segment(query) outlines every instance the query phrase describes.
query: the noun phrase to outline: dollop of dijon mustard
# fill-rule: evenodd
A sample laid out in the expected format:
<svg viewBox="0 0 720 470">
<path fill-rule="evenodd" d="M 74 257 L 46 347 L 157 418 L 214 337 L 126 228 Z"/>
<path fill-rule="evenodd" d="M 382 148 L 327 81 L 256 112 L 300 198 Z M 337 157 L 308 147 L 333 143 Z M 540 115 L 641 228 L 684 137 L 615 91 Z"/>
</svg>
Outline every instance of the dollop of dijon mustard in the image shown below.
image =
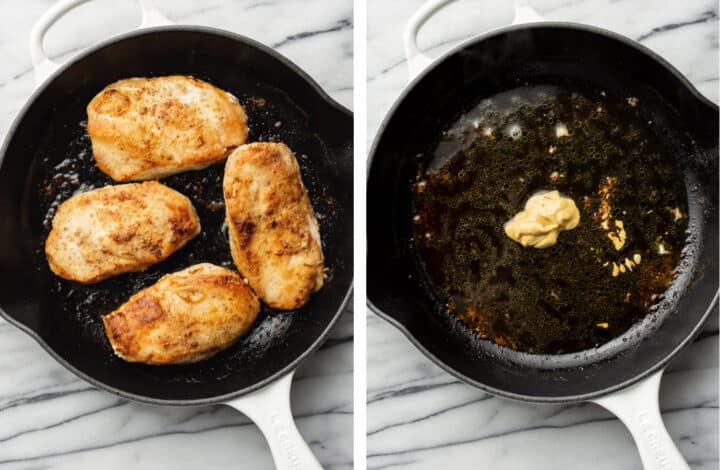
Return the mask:
<svg viewBox="0 0 720 470">
<path fill-rule="evenodd" d="M 561 196 L 557 190 L 547 192 L 537 194 L 529 198 L 523 211 L 519 212 L 516 216 L 506 223 L 504 227 L 506 235 L 513 240 L 519 243 L 524 247 L 546 248 L 556 244 L 560 231 L 574 229 L 580 221 L 580 213 L 573 199 Z"/>
</svg>

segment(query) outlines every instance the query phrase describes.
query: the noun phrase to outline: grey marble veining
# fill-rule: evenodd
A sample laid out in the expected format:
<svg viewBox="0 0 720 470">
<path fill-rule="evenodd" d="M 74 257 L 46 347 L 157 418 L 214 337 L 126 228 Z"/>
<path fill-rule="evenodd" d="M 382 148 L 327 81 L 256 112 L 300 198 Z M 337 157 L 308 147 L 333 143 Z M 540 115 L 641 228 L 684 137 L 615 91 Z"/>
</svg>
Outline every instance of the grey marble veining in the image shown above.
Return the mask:
<svg viewBox="0 0 720 470">
<path fill-rule="evenodd" d="M 506 470 L 548 469 L 563 470 L 628 470 L 641 468 L 639 457 L 628 430 L 606 411 L 595 405 L 541 406 L 508 401 L 493 397 L 458 381 L 422 356 L 399 331 L 379 318 L 368 313 L 368 469 L 496 468 Z M 718 101 L 718 4 L 713 0 L 691 0 L 680 2 L 645 0 L 531 0 L 532 4 L 546 19 L 587 23 L 609 29 L 634 38 L 671 61 L 707 98 Z M 666 426 L 693 469 L 713 470 L 718 468 L 718 322 L 716 313 L 700 337 L 671 364 L 663 379 L 660 398 Z M 368 0 L 368 145 L 373 141 L 379 124 L 407 82 L 407 67 L 402 48 L 402 31 L 406 20 L 422 4 L 422 0 Z M 511 2 L 496 0 L 464 0 L 450 6 L 428 22 L 420 33 L 419 46 L 433 58 L 475 34 L 511 23 L 512 16 Z"/>
<path fill-rule="evenodd" d="M 0 469 L 9 469 L 164 469 L 232 468 L 274 469 L 267 444 L 257 428 L 241 414 L 225 406 L 171 408 L 132 403 L 95 389 L 62 368 L 29 337 L 0 319 Z M 246 35 L 275 48 L 310 74 L 331 96 L 350 108 L 352 103 L 352 2 L 348 0 L 328 2 L 319 0 L 296 1 L 166 0 L 156 2 L 160 11 L 177 23 L 207 25 Z M 298 370 L 292 390 L 292 404 L 298 428 L 326 469 L 351 469 L 353 454 L 352 312 L 350 308 L 323 347 Z M 34 22 L 53 3 L 48 0 L 17 1 L 1 0 L 0 5 L 0 99 L 0 134 L 4 137 L 12 120 L 33 91 L 34 84 L 28 46 L 29 32 Z M 134 28 L 140 21 L 136 1 L 95 0 L 70 13 L 48 32 L 45 42 L 49 54 L 61 61 L 94 43 Z"/>
</svg>

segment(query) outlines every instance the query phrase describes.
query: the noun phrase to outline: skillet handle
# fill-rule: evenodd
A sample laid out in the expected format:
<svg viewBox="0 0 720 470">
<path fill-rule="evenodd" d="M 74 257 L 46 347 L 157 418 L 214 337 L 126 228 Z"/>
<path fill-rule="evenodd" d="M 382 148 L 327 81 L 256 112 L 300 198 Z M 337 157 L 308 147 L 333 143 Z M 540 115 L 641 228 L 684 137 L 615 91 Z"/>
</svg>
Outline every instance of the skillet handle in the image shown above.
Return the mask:
<svg viewBox="0 0 720 470">
<path fill-rule="evenodd" d="M 630 387 L 610 395 L 593 400 L 593 402 L 602 406 L 615 415 L 624 423 L 631 433 L 638 447 L 644 470 L 691 470 L 673 442 L 663 423 L 659 407 L 659 390 L 662 370 Z"/>
<path fill-rule="evenodd" d="M 415 12 L 406 25 L 404 31 L 404 45 L 406 58 L 408 63 L 409 75 L 410 81 L 429 65 L 433 61 L 429 57 L 420 52 L 417 45 L 417 36 L 421 27 L 438 11 L 455 0 L 428 0 Z M 514 18 L 512 24 L 516 24 L 532 22 L 538 22 L 544 20 L 530 5 L 528 0 L 514 0 Z"/>
<path fill-rule="evenodd" d="M 290 389 L 294 371 L 290 373 L 261 389 L 225 403 L 240 411 L 253 420 L 267 439 L 277 470 L 322 470 L 321 466 L 299 432 L 294 422 L 290 404 Z"/>
<path fill-rule="evenodd" d="M 69 11 L 80 5 L 90 0 L 59 0 L 48 9 L 35 24 L 31 30 L 30 41 L 30 49 L 36 83 L 37 87 L 61 65 L 50 59 L 46 54 L 43 47 L 43 39 L 48 29 L 63 16 Z M 138 28 L 174 24 L 164 16 L 154 7 L 153 0 L 139 0 L 141 11 L 141 22 Z"/>
</svg>

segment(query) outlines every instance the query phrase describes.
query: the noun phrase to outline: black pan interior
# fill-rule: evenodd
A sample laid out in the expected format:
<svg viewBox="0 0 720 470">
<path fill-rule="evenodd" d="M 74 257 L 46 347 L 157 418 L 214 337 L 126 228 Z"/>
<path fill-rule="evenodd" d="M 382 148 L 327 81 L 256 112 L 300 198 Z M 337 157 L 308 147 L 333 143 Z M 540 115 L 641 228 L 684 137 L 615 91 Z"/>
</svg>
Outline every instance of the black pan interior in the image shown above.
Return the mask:
<svg viewBox="0 0 720 470">
<path fill-rule="evenodd" d="M 562 24 L 514 27 L 482 38 L 450 54 L 411 85 L 384 123 L 373 149 L 368 180 L 368 299 L 372 308 L 402 329 L 421 350 L 461 379 L 495 393 L 513 398 L 538 401 L 573 401 L 604 393 L 635 379 L 667 361 L 700 327 L 718 290 L 718 225 L 717 221 L 718 127 L 718 108 L 699 96 L 677 72 L 651 53 L 639 49 L 628 40 L 593 28 Z M 685 179 L 690 215 L 688 244 L 680 272 L 660 308 L 630 329 L 627 333 L 599 348 L 566 355 L 534 355 L 519 353 L 482 340 L 445 312 L 425 284 L 411 239 L 411 187 L 420 160 L 416 156 L 429 151 L 443 127 L 482 98 L 526 84 L 577 84 L 602 90 L 617 97 L 637 96 L 656 124 L 655 136 L 674 152 Z"/>
<path fill-rule="evenodd" d="M 87 378 L 114 391 L 139 400 L 174 403 L 218 399 L 254 389 L 278 373 L 296 365 L 317 344 L 340 314 L 352 281 L 352 190 L 352 118 L 349 112 L 335 104 L 291 64 L 272 51 L 246 39 L 217 31 L 175 28 L 134 34 L 95 49 L 64 70 L 37 95 L 21 116 L 8 141 L 0 171 L 1 269 L 0 305 L 11 320 L 25 327 L 62 360 Z M 100 318 L 134 293 L 166 274 L 203 261 L 233 267 L 223 221 L 222 177 L 224 162 L 203 170 L 172 176 L 161 181 L 191 198 L 198 211 L 203 228 L 201 234 L 167 260 L 142 273 L 122 275 L 94 285 L 84 286 L 57 278 L 48 270 L 43 248 L 55 206 L 76 192 L 114 183 L 94 166 L 90 143 L 86 133 L 86 105 L 92 97 L 110 82 L 133 76 L 155 76 L 187 73 L 237 95 L 248 114 L 251 141 L 283 141 L 296 153 L 320 226 L 328 278 L 325 286 L 304 308 L 290 312 L 272 311 L 265 306 L 251 332 L 232 347 L 203 362 L 194 365 L 157 367 L 127 363 L 115 357 L 104 335 Z"/>
</svg>

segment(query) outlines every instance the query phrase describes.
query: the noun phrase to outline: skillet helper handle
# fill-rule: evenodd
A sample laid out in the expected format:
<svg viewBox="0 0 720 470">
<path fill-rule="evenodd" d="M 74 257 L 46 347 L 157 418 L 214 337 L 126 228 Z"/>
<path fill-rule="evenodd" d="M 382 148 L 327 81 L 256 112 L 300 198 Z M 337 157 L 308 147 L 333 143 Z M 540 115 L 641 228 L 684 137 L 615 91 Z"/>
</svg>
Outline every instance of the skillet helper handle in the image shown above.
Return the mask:
<svg viewBox="0 0 720 470">
<path fill-rule="evenodd" d="M 433 61 L 429 57 L 420 52 L 417 45 L 417 36 L 422 26 L 437 12 L 455 0 L 428 0 L 415 12 L 406 25 L 404 31 L 404 46 L 409 72 L 410 81 L 429 65 Z M 539 22 L 544 20 L 530 5 L 528 0 L 514 0 L 514 18 L 512 24 L 516 24 L 534 22 Z"/>
<path fill-rule="evenodd" d="M 290 390 L 294 371 L 290 373 L 261 389 L 226 403 L 249 417 L 261 430 L 268 442 L 277 470 L 322 470 L 321 466 L 295 425 L 290 404 Z"/>
<path fill-rule="evenodd" d="M 30 41 L 30 49 L 36 83 L 37 87 L 61 65 L 50 59 L 46 54 L 43 47 L 43 39 L 48 29 L 70 10 L 91 0 L 59 0 L 48 9 L 35 24 L 31 30 Z M 140 28 L 173 24 L 154 7 L 153 0 L 138 0 L 142 12 Z"/>
<path fill-rule="evenodd" d="M 626 426 L 631 433 L 638 447 L 644 470 L 691 470 L 673 442 L 664 425 L 659 406 L 659 390 L 662 370 L 630 387 L 609 395 L 592 401 L 600 405 L 618 417 Z"/>
</svg>

